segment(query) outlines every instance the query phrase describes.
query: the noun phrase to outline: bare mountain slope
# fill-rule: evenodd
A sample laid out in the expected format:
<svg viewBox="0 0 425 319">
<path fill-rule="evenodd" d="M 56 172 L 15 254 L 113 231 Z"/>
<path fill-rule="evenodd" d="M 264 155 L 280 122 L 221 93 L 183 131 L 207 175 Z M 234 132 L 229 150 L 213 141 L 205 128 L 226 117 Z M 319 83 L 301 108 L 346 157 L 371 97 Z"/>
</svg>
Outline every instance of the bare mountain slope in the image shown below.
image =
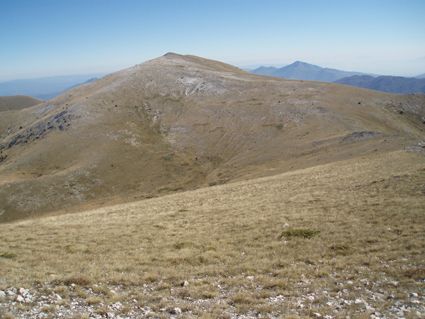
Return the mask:
<svg viewBox="0 0 425 319">
<path fill-rule="evenodd" d="M 11 114 L 6 121 L 0 120 L 0 220 L 5 221 L 42 214 L 51 211 L 79 210 L 81 205 L 94 206 L 154 196 L 165 193 L 235 180 L 262 176 L 367 154 L 398 149 L 414 144 L 425 138 L 423 122 L 425 99 L 421 96 L 396 96 L 333 84 L 293 81 L 257 76 L 225 64 L 192 56 L 183 56 L 171 53 L 159 58 L 107 76 L 97 81 L 76 88 L 48 102 Z"/>
</svg>

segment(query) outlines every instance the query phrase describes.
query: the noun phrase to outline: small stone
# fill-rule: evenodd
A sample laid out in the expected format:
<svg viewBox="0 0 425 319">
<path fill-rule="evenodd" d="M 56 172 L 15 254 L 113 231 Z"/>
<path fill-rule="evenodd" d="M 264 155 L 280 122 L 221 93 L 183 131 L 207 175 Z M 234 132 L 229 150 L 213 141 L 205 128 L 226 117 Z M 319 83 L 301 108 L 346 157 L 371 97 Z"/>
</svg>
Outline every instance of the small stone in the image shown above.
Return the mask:
<svg viewBox="0 0 425 319">
<path fill-rule="evenodd" d="M 115 310 L 120 310 L 122 308 L 122 304 L 119 302 L 117 302 L 111 305 L 111 307 Z"/>
<path fill-rule="evenodd" d="M 365 304 L 366 310 L 373 312 L 375 311 L 375 308 L 370 305 L 366 303 Z"/>
<path fill-rule="evenodd" d="M 414 293 L 410 293 L 410 296 L 414 298 L 417 298 L 418 296 L 418 294 L 413 292 Z"/>
<path fill-rule="evenodd" d="M 8 296 L 13 296 L 17 294 L 12 290 L 7 290 L 6 293 Z"/>
<path fill-rule="evenodd" d="M 320 313 L 313 313 L 315 317 L 320 318 L 322 317 Z"/>
<path fill-rule="evenodd" d="M 6 297 L 6 293 L 4 291 L 0 290 L 0 298 L 5 298 Z"/>
<path fill-rule="evenodd" d="M 60 295 L 56 294 L 55 296 L 58 301 L 62 300 L 62 297 Z"/>
<path fill-rule="evenodd" d="M 182 310 L 180 308 L 176 307 L 171 309 L 170 308 L 169 313 L 172 314 L 177 315 L 182 314 Z"/>
<path fill-rule="evenodd" d="M 189 282 L 186 280 L 182 282 L 181 285 L 182 287 L 186 287 L 189 286 Z"/>
<path fill-rule="evenodd" d="M 254 276 L 247 276 L 246 278 L 251 281 L 254 280 Z"/>
<path fill-rule="evenodd" d="M 25 302 L 24 296 L 23 298 L 21 295 L 19 295 L 16 297 L 16 301 L 21 303 Z"/>
<path fill-rule="evenodd" d="M 29 291 L 24 288 L 19 288 L 18 292 L 20 293 L 18 294 L 24 295 L 28 293 L 28 292 Z"/>
</svg>

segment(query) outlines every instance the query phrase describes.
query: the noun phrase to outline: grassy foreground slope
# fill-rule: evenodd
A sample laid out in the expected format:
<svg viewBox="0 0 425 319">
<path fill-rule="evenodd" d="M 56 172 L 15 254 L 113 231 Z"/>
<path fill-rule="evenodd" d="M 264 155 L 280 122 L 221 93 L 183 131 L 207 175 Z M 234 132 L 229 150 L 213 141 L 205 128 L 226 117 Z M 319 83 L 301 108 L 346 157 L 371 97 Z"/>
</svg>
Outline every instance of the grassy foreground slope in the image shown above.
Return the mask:
<svg viewBox="0 0 425 319">
<path fill-rule="evenodd" d="M 75 318 L 118 316 L 131 318 L 180 316 L 187 317 L 296 317 L 368 317 L 373 314 L 377 316 L 419 318 L 425 315 L 424 297 L 425 279 L 424 254 L 425 238 L 425 160 L 422 154 L 396 151 L 385 154 L 376 154 L 295 171 L 273 176 L 212 187 L 74 214 L 42 218 L 0 225 L 0 288 L 7 292 L 20 287 L 28 288 L 31 299 L 27 302 L 14 302 L 16 296 L 7 294 L 0 304 L 0 311 L 23 318 L 35 318 L 34 313 Z"/>
</svg>

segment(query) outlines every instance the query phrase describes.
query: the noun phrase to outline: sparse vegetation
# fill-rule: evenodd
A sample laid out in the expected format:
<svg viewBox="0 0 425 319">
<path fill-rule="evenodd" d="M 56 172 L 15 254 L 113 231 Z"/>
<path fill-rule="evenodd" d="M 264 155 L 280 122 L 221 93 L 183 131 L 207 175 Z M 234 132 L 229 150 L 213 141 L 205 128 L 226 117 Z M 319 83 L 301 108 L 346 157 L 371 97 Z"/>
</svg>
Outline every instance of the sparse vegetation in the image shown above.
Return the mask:
<svg viewBox="0 0 425 319">
<path fill-rule="evenodd" d="M 87 304 L 90 305 L 96 305 L 102 302 L 102 299 L 100 297 L 94 296 L 90 296 L 90 297 L 86 299 Z"/>
<path fill-rule="evenodd" d="M 4 253 L 0 253 L 0 258 L 1 258 L 11 259 L 16 257 L 18 256 L 14 253 L 10 252 L 2 252 Z"/>
<path fill-rule="evenodd" d="M 67 278 L 63 280 L 63 284 L 68 285 L 74 284 L 77 285 L 82 286 L 86 286 L 90 284 L 90 279 L 84 276 L 79 275 L 77 276 L 72 276 Z"/>
<path fill-rule="evenodd" d="M 276 125 L 276 127 L 278 130 L 282 130 L 284 126 L 282 123 L 280 123 Z"/>
<path fill-rule="evenodd" d="M 12 313 L 8 312 L 2 314 L 2 319 L 16 319 L 16 318 Z"/>
</svg>

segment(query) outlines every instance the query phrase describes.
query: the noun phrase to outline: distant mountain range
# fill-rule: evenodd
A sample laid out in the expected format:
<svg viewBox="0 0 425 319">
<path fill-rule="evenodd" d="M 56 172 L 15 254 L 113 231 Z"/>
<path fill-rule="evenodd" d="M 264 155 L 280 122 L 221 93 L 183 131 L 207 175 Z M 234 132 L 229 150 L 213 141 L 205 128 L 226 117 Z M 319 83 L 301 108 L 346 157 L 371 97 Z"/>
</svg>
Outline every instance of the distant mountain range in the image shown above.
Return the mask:
<svg viewBox="0 0 425 319">
<path fill-rule="evenodd" d="M 297 61 L 289 65 L 280 68 L 271 66 L 262 66 L 250 71 L 255 74 L 297 80 L 306 80 L 328 82 L 333 82 L 365 88 L 394 93 L 425 93 L 425 73 L 411 78 L 395 76 L 381 76 L 359 72 L 347 71 L 323 67 L 299 61 Z M 0 82 L 0 96 L 9 96 L 24 95 L 33 97 L 38 99 L 47 100 L 55 97 L 67 90 L 71 89 L 83 84 L 91 83 L 105 74 L 86 74 L 84 75 L 70 75 L 17 80 Z"/>
<path fill-rule="evenodd" d="M 364 75 L 357 75 L 334 81 L 337 83 L 349 85 L 386 92 L 395 93 L 425 93 L 425 78 L 411 78 L 395 76 L 381 76 L 375 77 Z"/>
<path fill-rule="evenodd" d="M 28 79 L 23 79 L 4 82 L 0 82 L 0 96 L 25 95 L 44 100 L 52 98 L 69 89 L 102 76 L 104 74 L 88 74 L 84 75 L 77 75 L 59 76 Z"/>
<path fill-rule="evenodd" d="M 315 65 L 299 61 L 297 61 L 291 64 L 280 68 L 272 67 L 260 67 L 251 71 L 252 73 L 260 75 L 272 76 L 282 78 L 300 80 L 310 80 L 326 82 L 333 82 L 340 79 L 351 76 L 364 74 L 365 73 L 346 71 L 328 68 L 325 68 Z"/>
<path fill-rule="evenodd" d="M 268 67 L 262 66 L 251 71 L 251 73 L 282 78 L 300 80 L 309 80 L 327 82 L 332 82 L 370 89 L 393 93 L 425 93 L 425 74 L 419 75 L 415 77 L 385 76 L 372 75 L 359 72 L 346 71 L 322 67 L 299 61 L 297 61 L 289 65 L 280 68 L 274 67 Z"/>
</svg>

